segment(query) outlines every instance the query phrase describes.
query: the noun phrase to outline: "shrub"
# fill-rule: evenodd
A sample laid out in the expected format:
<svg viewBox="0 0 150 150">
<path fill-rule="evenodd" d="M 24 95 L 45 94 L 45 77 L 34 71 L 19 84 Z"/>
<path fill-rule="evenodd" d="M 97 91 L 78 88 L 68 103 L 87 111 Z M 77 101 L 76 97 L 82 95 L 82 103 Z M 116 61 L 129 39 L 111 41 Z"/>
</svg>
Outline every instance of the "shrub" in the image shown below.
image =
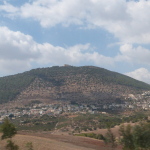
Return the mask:
<svg viewBox="0 0 150 150">
<path fill-rule="evenodd" d="M 15 144 L 13 144 L 15 143 L 11 141 L 13 140 L 8 140 L 7 142 L 6 149 L 11 150 L 19 150 L 19 146 Z"/>
</svg>

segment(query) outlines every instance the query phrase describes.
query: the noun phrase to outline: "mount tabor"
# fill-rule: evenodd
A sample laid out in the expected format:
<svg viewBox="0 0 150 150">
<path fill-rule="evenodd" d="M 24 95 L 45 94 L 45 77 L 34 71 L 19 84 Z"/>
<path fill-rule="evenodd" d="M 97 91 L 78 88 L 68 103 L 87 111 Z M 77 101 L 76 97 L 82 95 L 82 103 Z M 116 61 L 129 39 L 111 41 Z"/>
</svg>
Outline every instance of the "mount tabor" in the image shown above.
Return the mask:
<svg viewBox="0 0 150 150">
<path fill-rule="evenodd" d="M 129 94 L 135 94 L 140 93 L 144 91 L 150 90 L 150 85 L 131 78 L 124 75 L 101 68 L 97 67 L 89 66 L 78 67 L 68 66 L 58 67 L 60 66 L 55 66 L 55 67 L 35 69 L 30 71 L 15 75 L 0 78 L 0 103 L 6 103 L 10 101 L 22 101 L 35 100 L 51 102 L 52 101 L 66 101 L 78 103 L 83 103 L 92 104 L 119 102 L 123 97 Z"/>
</svg>

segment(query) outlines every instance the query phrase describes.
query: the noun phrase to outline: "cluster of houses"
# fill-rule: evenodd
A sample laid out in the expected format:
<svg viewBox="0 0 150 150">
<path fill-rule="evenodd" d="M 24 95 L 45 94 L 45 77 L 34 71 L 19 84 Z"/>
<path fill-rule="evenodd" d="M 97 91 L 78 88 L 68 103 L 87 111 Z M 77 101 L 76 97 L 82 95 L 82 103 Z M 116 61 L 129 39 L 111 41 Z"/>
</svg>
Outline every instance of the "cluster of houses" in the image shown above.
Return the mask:
<svg viewBox="0 0 150 150">
<path fill-rule="evenodd" d="M 19 117 L 25 115 L 33 115 L 31 116 L 43 115 L 45 114 L 53 116 L 54 115 L 59 115 L 65 113 L 88 113 L 92 114 L 97 113 L 104 113 L 108 111 L 106 110 L 130 110 L 139 109 L 150 110 L 150 91 L 146 92 L 142 93 L 144 94 L 133 96 L 135 95 L 129 95 L 129 96 L 125 98 L 125 100 L 123 104 L 111 103 L 113 104 L 107 104 L 99 106 L 94 105 L 78 104 L 75 105 L 66 103 L 50 104 L 46 104 L 42 103 L 38 104 L 35 104 L 31 106 L 25 106 L 24 108 L 20 107 L 22 108 L 8 109 L 10 110 L 2 109 L 0 111 L 0 121 L 4 118 L 8 116 L 15 117 Z"/>
<path fill-rule="evenodd" d="M 150 110 L 150 91 L 147 91 L 142 94 L 139 94 L 135 96 L 133 95 L 128 95 L 130 96 L 126 98 L 128 104 L 128 108 L 132 109 L 136 109 L 137 111 L 137 109 Z"/>
<path fill-rule="evenodd" d="M 2 120 L 5 117 L 10 115 L 11 114 L 12 116 L 19 117 L 25 115 L 45 115 L 43 114 L 52 115 L 59 115 L 63 113 L 68 113 L 72 112 L 76 113 L 78 112 L 85 113 L 90 112 L 88 113 L 93 113 L 97 112 L 97 108 L 93 105 L 90 106 L 86 105 L 82 104 L 84 105 L 79 105 L 63 104 L 65 103 L 61 104 L 60 103 L 58 104 L 47 104 L 42 103 L 38 104 L 34 104 L 33 106 L 27 106 L 23 108 L 18 108 L 6 110 L 0 110 L 0 116 Z"/>
</svg>

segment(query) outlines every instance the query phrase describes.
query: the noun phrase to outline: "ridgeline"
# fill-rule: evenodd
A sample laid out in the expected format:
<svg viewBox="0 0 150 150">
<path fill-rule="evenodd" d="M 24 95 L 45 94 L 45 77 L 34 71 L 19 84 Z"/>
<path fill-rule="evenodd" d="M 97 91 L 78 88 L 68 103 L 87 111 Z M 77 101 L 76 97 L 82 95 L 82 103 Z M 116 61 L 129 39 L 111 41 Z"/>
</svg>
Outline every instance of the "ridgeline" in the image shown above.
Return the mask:
<svg viewBox="0 0 150 150">
<path fill-rule="evenodd" d="M 121 74 L 107 70 L 102 68 L 90 66 L 77 67 L 71 66 L 63 66 L 61 67 L 57 66 L 47 68 L 40 68 L 14 75 L 0 78 L 0 104 L 15 100 L 41 100 L 39 101 L 45 100 L 49 101 L 49 102 L 53 100 L 58 101 L 67 101 L 81 103 L 109 103 L 116 101 L 125 95 L 130 94 L 140 93 L 147 90 L 150 90 L 150 85 Z"/>
</svg>

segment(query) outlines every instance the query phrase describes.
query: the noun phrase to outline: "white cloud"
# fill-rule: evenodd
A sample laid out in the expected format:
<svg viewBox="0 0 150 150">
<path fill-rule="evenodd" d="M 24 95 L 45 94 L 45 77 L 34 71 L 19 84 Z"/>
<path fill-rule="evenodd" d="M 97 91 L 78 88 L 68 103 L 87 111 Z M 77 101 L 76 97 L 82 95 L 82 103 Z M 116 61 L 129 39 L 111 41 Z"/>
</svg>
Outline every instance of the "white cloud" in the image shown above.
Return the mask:
<svg viewBox="0 0 150 150">
<path fill-rule="evenodd" d="M 108 66 L 113 65 L 113 58 L 109 57 L 107 57 L 98 53 L 99 52 L 94 52 L 91 47 L 90 44 L 82 45 L 77 45 L 70 47 L 65 48 L 61 47 L 55 47 L 52 45 L 48 43 L 46 43 L 42 45 L 38 45 L 38 49 L 40 50 L 42 57 L 36 61 L 40 62 L 38 63 L 46 63 L 44 64 L 52 63 L 56 65 L 69 64 L 73 65 L 86 64 L 93 64 L 103 66 Z"/>
<path fill-rule="evenodd" d="M 26 35 L 18 31 L 16 32 L 12 31 L 6 27 L 0 27 L 0 62 L 0 70 L 6 74 L 10 74 L 18 72 L 21 72 L 32 68 L 32 64 L 39 64 L 40 66 L 63 65 L 63 64 L 78 65 L 82 64 L 83 65 L 91 64 L 103 67 L 110 68 L 110 66 L 114 67 L 117 63 L 120 63 L 125 62 L 125 63 L 137 65 L 137 64 L 144 65 L 148 65 L 149 67 L 150 62 L 149 57 L 150 59 L 150 52 L 149 50 L 139 46 L 139 47 L 134 48 L 131 44 L 125 44 L 120 47 L 120 53 L 113 57 L 111 57 L 105 56 L 95 51 L 93 47 L 89 44 L 79 44 L 69 47 L 64 47 L 54 46 L 50 43 L 46 43 L 40 44 L 34 41 L 34 40 L 30 35 Z"/>
<path fill-rule="evenodd" d="M 5 74 L 11 74 L 19 72 L 26 71 L 27 69 L 31 69 L 33 63 L 38 64 L 43 66 L 46 65 L 61 65 L 65 64 L 78 65 L 81 63 L 84 65 L 87 64 L 92 63 L 96 65 L 106 66 L 109 65 L 109 66 L 113 64 L 113 59 L 109 57 L 104 56 L 94 51 L 94 50 L 89 43 L 84 45 L 80 44 L 65 48 L 57 46 L 54 46 L 49 43 L 46 43 L 40 44 L 34 41 L 32 37 L 30 35 L 26 35 L 18 31 L 16 32 L 10 30 L 6 27 L 0 27 L 0 58 L 0 70 Z"/>
<path fill-rule="evenodd" d="M 60 24 L 67 26 L 67 25 L 74 24 L 78 25 L 81 27 L 100 27 L 105 29 L 111 33 L 113 33 L 115 37 L 119 38 L 121 42 L 128 43 L 150 43 L 150 27 L 149 29 L 150 23 L 150 0 L 129 1 L 123 0 L 65 0 L 35 0 L 24 4 L 18 8 L 13 6 L 8 3 L 3 4 L 5 5 L 0 5 L 1 9 L 15 16 L 19 16 L 23 18 L 32 18 L 40 22 L 43 27 L 51 27 Z"/>
<path fill-rule="evenodd" d="M 91 64 L 107 68 L 115 67 L 117 63 L 121 63 L 124 62 L 129 64 L 140 65 L 145 65 L 149 66 L 150 62 L 149 57 L 150 59 L 150 51 L 140 46 L 134 47 L 130 44 L 125 44 L 120 47 L 120 53 L 113 57 L 105 56 L 95 51 L 95 50 L 89 43 L 85 44 L 78 44 L 70 47 L 66 47 L 54 46 L 50 43 L 46 43 L 40 44 L 34 41 L 34 40 L 30 35 L 26 35 L 18 31 L 12 31 L 6 27 L 0 27 L 0 64 L 1 75 L 7 75 L 25 71 L 33 68 L 33 64 L 41 66 L 64 65 L 62 64 L 79 65 L 84 65 Z M 132 77 L 149 83 L 149 74 L 148 70 L 141 69 L 126 74 Z"/>
<path fill-rule="evenodd" d="M 10 4 L 5 1 L 4 0 L 4 4 L 2 5 L 0 5 L 0 11 L 5 11 L 9 13 L 13 13 L 18 11 L 19 9 L 16 7 Z"/>
<path fill-rule="evenodd" d="M 126 73 L 126 75 L 127 75 L 138 80 L 145 82 L 150 84 L 150 71 L 145 68 L 140 68 L 132 72 Z"/>
<path fill-rule="evenodd" d="M 0 27 L 0 50 L 1 56 L 0 54 L 0 59 L 8 59 L 16 60 L 14 59 L 23 60 L 27 60 L 32 59 L 38 57 L 38 53 L 36 49 L 34 48 L 36 45 L 36 44 L 33 40 L 31 36 L 27 35 L 24 34 L 18 31 L 16 32 L 10 30 L 6 27 Z"/>
<path fill-rule="evenodd" d="M 20 13 L 21 17 L 26 18 L 32 17 L 33 18 L 36 20 L 38 20 L 43 27 L 49 27 L 54 26 L 57 24 L 69 25 L 70 24 L 82 24 L 82 20 L 85 16 L 84 17 L 84 13 L 82 10 L 84 10 L 83 5 L 78 5 L 80 4 L 80 0 L 72 1 L 74 0 L 67 0 L 63 1 L 53 0 L 46 1 L 38 0 L 39 1 L 34 1 L 32 4 L 28 3 L 27 3 L 20 8 Z M 82 4 L 86 2 L 87 1 L 83 0 Z M 83 12 L 83 14 L 81 13 Z"/>
<path fill-rule="evenodd" d="M 0 67 L 1 73 L 0 71 L 0 76 L 4 76 L 12 74 L 21 73 L 19 72 L 27 71 L 30 67 L 31 69 L 31 65 L 30 62 L 24 61 L 18 59 L 14 60 L 10 59 L 11 60 L 5 59 L 0 59 Z"/>
<path fill-rule="evenodd" d="M 141 46 L 135 47 L 134 47 L 130 44 L 125 44 L 121 46 L 120 49 L 120 54 L 117 55 L 115 59 L 117 61 L 123 61 L 127 62 L 131 64 L 137 64 L 150 65 L 150 50 L 142 47 Z"/>
<path fill-rule="evenodd" d="M 54 46 L 50 43 L 46 43 L 40 44 L 34 41 L 34 40 L 30 35 L 26 35 L 20 32 L 16 32 L 12 31 L 5 27 L 0 27 L 0 69 L 5 71 L 9 70 L 14 73 L 16 68 L 20 72 L 32 67 L 31 64 L 34 63 L 44 65 L 48 64 L 55 65 L 61 65 L 66 63 L 71 65 L 88 64 L 92 64 L 105 67 L 109 66 L 113 66 L 117 63 L 123 62 L 135 65 L 150 65 L 150 50 L 140 46 L 134 47 L 133 43 L 150 43 L 150 0 L 129 1 L 123 0 L 60 0 L 32 0 L 19 7 L 16 7 L 4 1 L 4 5 L 0 5 L 0 10 L 1 14 L 11 17 L 32 18 L 40 22 L 41 26 L 46 28 L 56 26 L 54 25 L 60 24 L 66 26 L 73 24 L 77 24 L 80 28 L 84 28 L 91 27 L 89 28 L 98 27 L 103 28 L 112 33 L 118 38 L 123 45 L 120 48 L 120 52 L 116 56 L 112 57 L 108 57 L 94 51 L 90 44 L 79 44 L 69 47 L 64 47 Z M 11 69 L 9 68 L 13 65 L 18 67 Z M 123 44 L 125 43 L 130 43 L 132 44 Z"/>
</svg>

